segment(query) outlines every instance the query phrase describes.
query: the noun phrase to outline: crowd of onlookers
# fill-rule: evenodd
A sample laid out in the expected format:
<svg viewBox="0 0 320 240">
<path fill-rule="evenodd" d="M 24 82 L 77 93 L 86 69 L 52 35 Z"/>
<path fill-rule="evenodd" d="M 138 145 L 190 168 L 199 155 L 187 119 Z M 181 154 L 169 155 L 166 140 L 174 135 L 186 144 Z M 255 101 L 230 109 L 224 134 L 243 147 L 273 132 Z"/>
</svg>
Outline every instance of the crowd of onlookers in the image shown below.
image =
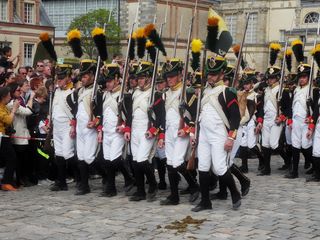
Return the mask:
<svg viewBox="0 0 320 240">
<path fill-rule="evenodd" d="M 38 184 L 51 184 L 50 179 L 54 179 L 54 172 L 52 161 L 48 158 L 48 154 L 44 152 L 42 146 L 45 142 L 40 139 L 45 139 L 49 130 L 48 123 L 49 101 L 49 95 L 53 88 L 52 71 L 52 64 L 49 60 L 37 61 L 34 67 L 28 66 L 22 66 L 18 68 L 20 56 L 12 57 L 12 49 L 9 47 L 5 47 L 0 50 L 0 136 L 0 165 L 2 182 L 1 187 L 2 190 L 15 190 L 22 185 L 25 186 L 30 186 Z"/>
</svg>

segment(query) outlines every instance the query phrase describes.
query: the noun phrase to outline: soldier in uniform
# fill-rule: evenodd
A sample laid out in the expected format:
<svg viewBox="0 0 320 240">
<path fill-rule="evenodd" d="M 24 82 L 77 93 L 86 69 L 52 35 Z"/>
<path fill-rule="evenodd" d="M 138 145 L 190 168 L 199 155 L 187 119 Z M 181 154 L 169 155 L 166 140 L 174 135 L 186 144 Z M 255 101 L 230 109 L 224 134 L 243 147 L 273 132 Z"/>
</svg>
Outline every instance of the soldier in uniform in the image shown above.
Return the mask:
<svg viewBox="0 0 320 240">
<path fill-rule="evenodd" d="M 125 188 L 127 192 L 133 187 L 133 179 L 124 164 L 124 160 L 122 158 L 125 142 L 123 137 L 123 133 L 117 130 L 118 118 L 118 101 L 120 93 L 120 68 L 118 64 L 114 63 L 115 64 L 108 64 L 102 73 L 100 83 L 105 86 L 105 91 L 101 93 L 101 91 L 97 97 L 97 108 L 102 108 L 97 112 L 102 112 L 101 124 L 98 128 L 98 138 L 103 144 L 103 159 L 102 168 L 105 172 L 106 176 L 106 182 L 101 196 L 112 197 L 118 194 L 117 193 L 115 182 L 116 171 L 120 169 L 125 179 Z"/>
<path fill-rule="evenodd" d="M 184 126 L 179 126 L 181 121 L 179 113 L 179 109 L 180 99 L 182 95 L 182 60 L 175 58 L 173 58 L 163 65 L 163 73 L 168 85 L 168 90 L 165 95 L 165 114 L 166 118 L 165 125 L 165 139 L 159 139 L 159 147 L 161 148 L 165 146 L 165 152 L 167 159 L 167 168 L 171 194 L 165 199 L 160 201 L 160 205 L 175 205 L 179 204 L 179 195 L 178 186 L 180 178 L 179 173 L 183 175 L 189 185 L 189 189 L 191 194 L 189 200 L 190 202 L 194 202 L 198 198 L 199 192 L 199 187 L 196 180 L 186 168 L 186 162 L 185 160 L 189 143 L 189 137 L 190 131 L 194 125 L 190 116 L 184 118 Z M 191 105 L 196 105 L 195 97 L 193 93 L 187 96 L 187 106 L 182 106 L 187 108 L 186 110 L 190 109 Z"/>
<path fill-rule="evenodd" d="M 223 76 L 227 66 L 225 58 L 218 56 L 215 58 L 208 58 L 206 65 L 207 83 L 201 103 L 200 128 L 198 151 L 198 157 L 199 161 L 198 165 L 201 197 L 201 202 L 191 210 L 196 212 L 208 209 L 212 209 L 212 205 L 209 196 L 209 187 L 210 169 L 212 168 L 214 173 L 219 177 L 219 181 L 223 182 L 231 192 L 232 201 L 233 205 L 233 209 L 238 209 L 241 204 L 241 196 L 236 186 L 228 165 L 229 154 L 233 147 L 240 121 L 240 114 L 236 94 L 229 88 L 224 85 Z"/>
<path fill-rule="evenodd" d="M 99 124 L 101 114 L 96 112 L 90 113 L 96 109 L 91 109 L 90 105 L 93 88 L 95 73 L 97 68 L 96 61 L 87 59 L 81 61 L 80 70 L 80 75 L 82 86 L 78 91 L 75 91 L 67 97 L 67 100 L 72 109 L 74 117 L 71 124 L 70 136 L 72 137 L 76 136 L 76 146 L 78 161 L 78 166 L 80 173 L 80 183 L 75 194 L 78 195 L 83 195 L 89 193 L 90 189 L 88 181 L 89 177 L 89 165 L 95 160 L 98 143 L 97 139 L 98 133 L 96 128 Z M 94 119 L 90 119 L 91 115 L 96 117 Z"/>
<path fill-rule="evenodd" d="M 298 168 L 300 157 L 300 151 L 303 154 L 306 162 L 312 162 L 312 139 L 315 125 L 314 124 L 314 120 L 310 108 L 314 109 L 312 103 L 317 102 L 318 95 L 316 89 L 312 89 L 310 99 L 308 95 L 309 89 L 308 85 L 311 68 L 311 66 L 307 64 L 300 64 L 297 69 L 298 85 L 294 91 L 292 106 L 292 148 L 292 168 L 289 174 L 284 177 L 289 178 L 298 178 Z M 309 102 L 308 100 L 313 100 Z"/>
<path fill-rule="evenodd" d="M 67 103 L 67 96 L 73 93 L 73 85 L 71 79 L 72 65 L 64 64 L 59 64 L 56 68 L 56 83 L 57 87 L 54 93 L 52 108 L 53 137 L 54 142 L 55 158 L 58 174 L 57 179 L 55 183 L 50 189 L 54 191 L 68 190 L 68 187 L 66 183 L 67 165 L 72 169 L 74 173 L 77 181 L 78 174 L 77 167 L 77 163 L 75 157 L 75 142 L 74 138 L 71 138 L 69 134 L 71 128 L 70 123 L 73 118 L 73 113 L 72 115 L 71 109 Z"/>
<path fill-rule="evenodd" d="M 284 159 L 285 163 L 289 161 L 288 157 L 282 146 L 280 146 L 280 137 L 286 120 L 290 114 L 290 106 L 288 106 L 289 96 L 286 91 L 283 91 L 282 96 L 280 103 L 277 102 L 277 97 L 279 93 L 279 81 L 281 74 L 281 69 L 276 66 L 272 66 L 267 69 L 266 75 L 268 87 L 265 89 L 263 98 L 262 103 L 258 105 L 258 113 L 257 122 L 256 133 L 259 133 L 262 129 L 262 151 L 264 159 L 264 167 L 258 175 L 261 176 L 270 175 L 271 171 L 270 165 L 271 155 L 273 150 L 278 150 L 281 157 Z"/>
<path fill-rule="evenodd" d="M 132 109 L 132 121 L 127 123 L 128 127 L 124 128 L 124 137 L 126 141 L 130 141 L 132 155 L 133 157 L 134 170 L 137 188 L 137 191 L 128 199 L 131 201 L 139 201 L 147 199 L 147 201 L 154 201 L 157 193 L 157 183 L 155 178 L 153 165 L 148 161 L 152 159 L 158 134 L 161 133 L 161 129 L 162 123 L 161 118 L 163 115 L 163 111 L 160 107 L 164 105 L 162 101 L 157 101 L 157 96 L 155 103 L 158 103 L 154 106 L 152 106 L 155 120 L 153 126 L 151 126 L 149 116 L 148 118 L 149 101 L 151 94 L 150 82 L 153 70 L 153 64 L 150 62 L 146 62 L 142 61 L 140 64 L 136 73 L 138 80 L 138 86 L 132 95 L 131 107 Z M 145 189 L 145 183 L 144 176 L 146 176 L 149 186 L 147 195 Z"/>
</svg>

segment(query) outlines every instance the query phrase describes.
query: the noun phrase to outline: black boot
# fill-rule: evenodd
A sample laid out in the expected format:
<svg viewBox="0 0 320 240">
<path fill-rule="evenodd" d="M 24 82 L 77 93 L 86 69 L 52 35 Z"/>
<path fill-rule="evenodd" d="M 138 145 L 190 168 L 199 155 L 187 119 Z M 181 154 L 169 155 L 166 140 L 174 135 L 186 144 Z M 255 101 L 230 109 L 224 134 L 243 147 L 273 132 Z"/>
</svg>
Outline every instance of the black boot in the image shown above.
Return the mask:
<svg viewBox="0 0 320 240">
<path fill-rule="evenodd" d="M 218 177 L 211 171 L 208 173 L 210 173 L 209 186 L 209 191 L 211 191 L 215 189 L 216 189 L 218 181 Z"/>
<path fill-rule="evenodd" d="M 284 165 L 281 167 L 277 169 L 279 170 L 285 170 L 289 169 L 290 163 L 290 159 L 286 151 L 285 151 L 283 146 L 280 146 L 278 149 L 279 155 L 283 158 L 284 162 Z"/>
<path fill-rule="evenodd" d="M 311 168 L 306 171 L 306 174 L 312 174 L 314 169 L 313 164 L 312 149 L 312 147 L 311 147 L 307 149 L 301 149 L 302 154 L 303 154 L 305 159 L 305 163 L 309 163 L 309 168 L 311 165 Z"/>
<path fill-rule="evenodd" d="M 134 187 L 135 181 L 128 168 L 126 165 L 126 162 L 122 159 L 121 155 L 120 157 L 115 160 L 114 159 L 114 163 L 117 171 L 118 169 L 122 174 L 124 178 L 125 183 L 124 188 L 125 192 L 127 193 Z"/>
<path fill-rule="evenodd" d="M 210 199 L 213 200 L 227 200 L 228 194 L 227 190 L 227 186 L 225 184 L 221 179 L 221 177 L 219 177 L 219 192 L 215 193 L 210 195 Z"/>
<path fill-rule="evenodd" d="M 190 194 L 191 194 L 189 198 L 189 202 L 193 202 L 197 200 L 199 196 L 199 186 L 196 180 L 190 173 L 186 168 L 186 163 L 184 163 L 177 167 L 178 172 L 184 177 L 188 184 L 190 189 Z"/>
<path fill-rule="evenodd" d="M 231 170 L 227 170 L 227 172 L 223 175 L 221 176 L 221 180 L 225 183 L 229 190 L 231 194 L 232 199 L 233 209 L 236 210 L 241 206 L 241 197 L 240 193 L 237 188 L 234 180 L 230 171 Z"/>
<path fill-rule="evenodd" d="M 250 151 L 251 151 L 258 157 L 259 163 L 258 167 L 258 171 L 261 171 L 264 167 L 264 159 L 263 155 L 260 150 L 258 146 L 256 144 L 256 146 L 250 149 Z"/>
<path fill-rule="evenodd" d="M 158 174 L 159 176 L 159 180 L 158 189 L 163 190 L 165 190 L 167 188 L 166 179 L 165 181 L 166 167 L 166 158 L 161 159 L 159 158 L 155 158 L 157 165 Z"/>
<path fill-rule="evenodd" d="M 212 209 L 212 204 L 209 198 L 209 188 L 210 176 L 209 172 L 205 172 L 199 171 L 199 177 L 201 196 L 201 200 L 199 204 L 195 207 L 191 209 L 191 211 L 195 212 L 204 211 L 202 210 Z"/>
<path fill-rule="evenodd" d="M 258 174 L 256 175 L 261 176 L 270 175 L 271 171 L 271 169 L 270 165 L 272 149 L 268 148 L 262 147 L 262 151 L 264 159 L 264 167 L 262 171 Z"/>
<path fill-rule="evenodd" d="M 249 154 L 248 147 L 244 147 L 240 146 L 240 154 L 242 162 L 242 165 L 239 167 L 242 172 L 244 173 L 248 173 L 248 158 Z"/>
<path fill-rule="evenodd" d="M 134 173 L 136 181 L 137 190 L 129 199 L 129 201 L 138 201 L 145 200 L 146 198 L 145 187 L 144 178 L 143 163 L 139 163 L 134 161 L 133 163 Z"/>
<path fill-rule="evenodd" d="M 77 161 L 76 157 L 72 157 L 67 160 L 68 168 L 70 168 L 71 171 L 77 188 L 80 186 L 80 173 L 78 163 L 78 159 Z"/>
<path fill-rule="evenodd" d="M 104 162 L 106 173 L 106 184 L 104 184 L 104 188 L 102 193 L 99 195 L 102 197 L 112 197 L 117 195 L 117 192 L 115 184 L 116 166 L 115 159 L 114 161 L 106 160 L 105 159 L 105 164 Z"/>
<path fill-rule="evenodd" d="M 168 175 L 170 186 L 170 190 L 171 192 L 169 196 L 165 199 L 160 201 L 160 205 L 178 205 L 179 203 L 179 194 L 178 189 L 179 179 L 179 175 L 176 169 L 169 165 L 167 165 Z"/>
<path fill-rule="evenodd" d="M 148 162 L 150 161 L 147 160 L 143 162 L 143 166 L 144 172 L 146 176 L 149 186 L 147 194 L 147 200 L 148 202 L 152 202 L 156 200 L 156 196 L 157 192 L 158 189 L 157 184 L 155 177 L 153 165 Z"/>
<path fill-rule="evenodd" d="M 292 147 L 292 170 L 288 173 L 290 174 L 285 175 L 285 178 L 294 179 L 294 178 L 298 178 L 298 170 L 300 155 L 300 149 L 298 149 L 294 147 Z"/>
<path fill-rule="evenodd" d="M 320 157 L 313 157 L 313 163 L 314 173 L 310 178 L 306 179 L 306 182 L 320 182 Z"/>
<path fill-rule="evenodd" d="M 52 191 L 64 191 L 68 190 L 68 187 L 66 183 L 66 179 L 67 167 L 66 160 L 62 157 L 56 156 L 56 163 L 58 171 L 58 175 L 57 179 L 55 183 L 50 189 Z"/>
<path fill-rule="evenodd" d="M 248 194 L 250 187 L 250 179 L 244 175 L 238 167 L 234 164 L 230 167 L 231 174 L 232 173 L 239 181 L 241 186 L 241 190 L 242 196 L 246 196 Z"/>
<path fill-rule="evenodd" d="M 88 193 L 90 193 L 90 189 L 88 181 L 89 177 L 89 164 L 88 164 L 84 161 L 79 161 L 78 164 L 79 169 L 80 173 L 80 185 L 77 190 L 75 194 L 76 195 L 84 195 Z"/>
</svg>

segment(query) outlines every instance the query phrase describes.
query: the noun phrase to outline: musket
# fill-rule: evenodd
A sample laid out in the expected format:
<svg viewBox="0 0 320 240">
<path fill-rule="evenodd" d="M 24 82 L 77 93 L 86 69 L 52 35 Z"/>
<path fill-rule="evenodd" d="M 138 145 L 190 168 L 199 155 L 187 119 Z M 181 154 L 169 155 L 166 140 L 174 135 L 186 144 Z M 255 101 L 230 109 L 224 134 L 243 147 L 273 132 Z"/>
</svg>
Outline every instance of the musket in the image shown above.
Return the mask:
<svg viewBox="0 0 320 240">
<path fill-rule="evenodd" d="M 179 30 L 175 35 L 174 46 L 174 50 L 173 57 L 175 58 L 176 56 L 177 42 L 179 36 L 181 32 L 182 27 L 183 15 L 181 15 L 180 19 L 180 23 Z"/>
<path fill-rule="evenodd" d="M 314 56 L 312 56 L 311 65 L 310 73 L 309 78 L 308 87 L 307 102 L 307 116 L 310 116 L 311 114 L 312 108 L 311 104 L 312 92 L 313 79 L 314 63 Z M 314 49 L 316 47 L 317 43 L 317 39 L 320 33 L 320 17 L 318 20 L 317 33 L 314 39 L 313 48 Z"/>
<path fill-rule="evenodd" d="M 126 58 L 124 67 L 122 80 L 121 84 L 120 93 L 118 101 L 118 121 L 117 126 L 123 125 L 122 124 L 123 120 L 122 117 L 122 113 L 124 102 L 124 93 L 126 88 L 127 78 L 129 66 L 129 52 L 131 44 L 131 40 L 134 29 L 135 26 L 138 20 L 138 16 L 140 3 L 140 0 L 138 2 L 138 3 L 136 11 L 135 21 L 133 23 L 130 30 L 128 43 L 127 48 Z"/>
<path fill-rule="evenodd" d="M 93 89 L 91 94 L 90 109 L 90 115 L 89 117 L 90 121 L 93 120 L 93 110 L 94 104 L 96 100 L 96 96 L 98 87 L 98 77 L 99 77 L 101 61 L 101 57 L 99 56 L 98 56 L 96 72 L 95 71 L 95 76 L 93 85 Z M 105 32 L 107 23 L 104 23 L 104 26 L 103 31 Z M 109 19 L 110 19 L 111 14 L 110 12 Z"/>
<path fill-rule="evenodd" d="M 245 29 L 242 40 L 240 45 L 240 49 L 239 50 L 237 62 L 235 70 L 235 72 L 232 83 L 231 87 L 236 87 L 236 84 L 238 80 L 241 62 L 242 60 L 243 51 L 243 47 L 245 42 L 246 32 L 247 34 L 248 25 L 250 17 L 250 13 L 247 13 L 245 28 Z"/>
<path fill-rule="evenodd" d="M 185 59 L 185 64 L 183 73 L 182 86 L 182 91 L 180 96 L 179 111 L 180 117 L 179 130 L 184 128 L 184 124 L 185 124 L 184 120 L 184 116 L 185 110 L 187 104 L 186 99 L 186 93 L 187 79 L 188 73 L 189 59 L 190 45 L 193 28 L 193 24 L 196 13 L 198 2 L 198 0 L 196 0 L 194 11 L 194 13 L 191 19 L 189 29 L 187 44 L 187 47 Z"/>
<path fill-rule="evenodd" d="M 201 86 L 198 94 L 197 103 L 197 107 L 195 123 L 195 131 L 194 142 L 192 148 L 190 157 L 188 161 L 187 168 L 187 170 L 194 170 L 195 168 L 195 162 L 197 149 L 199 141 L 199 131 L 200 127 L 199 125 L 201 102 L 203 94 L 203 92 L 205 84 L 205 68 L 207 51 L 205 47 L 203 52 L 202 67 Z"/>
<path fill-rule="evenodd" d="M 154 119 L 153 118 L 153 108 L 155 100 L 155 91 L 156 81 L 158 66 L 159 52 L 160 52 L 158 48 L 156 50 L 156 55 L 154 65 L 152 78 L 151 83 L 151 93 L 149 101 L 148 116 L 149 120 L 148 127 L 149 130 L 152 127 Z M 161 39 L 164 25 L 165 25 L 167 21 L 168 5 L 168 0 L 167 0 L 167 4 L 166 9 L 164 22 L 162 23 L 160 27 L 159 34 L 160 39 Z"/>
</svg>

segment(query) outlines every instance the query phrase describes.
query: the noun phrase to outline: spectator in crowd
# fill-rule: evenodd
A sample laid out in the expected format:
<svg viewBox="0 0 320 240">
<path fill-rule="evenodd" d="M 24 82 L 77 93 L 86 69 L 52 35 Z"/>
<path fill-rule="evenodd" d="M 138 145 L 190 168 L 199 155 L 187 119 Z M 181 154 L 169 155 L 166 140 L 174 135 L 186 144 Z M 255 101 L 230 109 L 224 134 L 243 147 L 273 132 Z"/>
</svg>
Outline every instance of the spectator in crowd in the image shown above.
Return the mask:
<svg viewBox="0 0 320 240">
<path fill-rule="evenodd" d="M 20 101 L 20 105 L 26 106 L 26 102 L 27 103 L 29 98 L 31 94 L 31 90 L 30 85 L 28 81 L 29 80 L 25 80 L 21 82 L 21 95 L 19 101 Z"/>
<path fill-rule="evenodd" d="M 18 69 L 17 76 L 18 76 L 23 79 L 26 79 L 27 73 L 27 69 L 24 67 L 19 67 Z"/>
<path fill-rule="evenodd" d="M 20 59 L 20 54 L 14 57 L 12 57 L 12 51 L 11 47 L 7 46 L 4 46 L 1 51 L 0 66 L 4 67 L 6 69 L 15 69 L 19 63 Z M 14 63 L 15 59 L 17 61 Z"/>
<path fill-rule="evenodd" d="M 30 86 L 32 91 L 36 91 L 39 87 L 43 86 L 43 79 L 40 77 L 33 77 L 30 81 Z"/>
<path fill-rule="evenodd" d="M 5 79 L 5 85 L 8 85 L 15 82 L 16 81 L 15 76 L 16 75 L 12 72 L 7 72 L 4 77 Z"/>
<path fill-rule="evenodd" d="M 25 68 L 27 72 L 26 80 L 27 79 L 29 82 L 31 79 L 31 77 L 34 73 L 33 68 L 29 66 L 26 66 Z"/>
<path fill-rule="evenodd" d="M 44 69 L 44 65 L 43 61 L 37 61 L 35 72 L 37 76 L 42 76 L 43 74 Z"/>
<path fill-rule="evenodd" d="M 5 163 L 5 169 L 2 181 L 1 182 L 1 189 L 5 191 L 14 191 L 18 190 L 14 186 L 14 172 L 16 168 L 16 154 L 12 145 L 10 138 L 6 137 L 2 137 L 1 139 L 0 154 L 1 158 Z M 1 135 L 12 135 L 13 131 L 12 125 L 17 111 L 20 105 L 18 100 L 14 101 L 12 106 L 12 110 L 10 111 L 7 106 L 11 99 L 10 93 L 10 89 L 7 87 L 1 87 L 0 90 L 0 131 Z"/>
</svg>

